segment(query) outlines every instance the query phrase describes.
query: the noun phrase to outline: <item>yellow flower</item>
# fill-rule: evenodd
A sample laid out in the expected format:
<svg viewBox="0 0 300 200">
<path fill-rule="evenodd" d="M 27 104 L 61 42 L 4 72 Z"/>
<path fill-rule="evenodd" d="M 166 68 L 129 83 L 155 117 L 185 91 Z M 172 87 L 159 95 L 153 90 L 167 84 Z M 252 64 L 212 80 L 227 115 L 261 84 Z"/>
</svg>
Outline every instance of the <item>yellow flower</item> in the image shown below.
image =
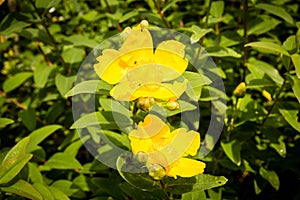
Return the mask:
<svg viewBox="0 0 300 200">
<path fill-rule="evenodd" d="M 242 82 L 234 89 L 233 94 L 236 96 L 243 96 L 245 94 L 246 90 L 246 86 L 245 82 Z"/>
<path fill-rule="evenodd" d="M 206 165 L 202 162 L 192 159 L 185 157 L 188 156 L 195 156 L 200 146 L 200 136 L 198 132 L 192 131 L 188 131 L 182 127 L 171 132 L 169 128 L 161 119 L 154 115 L 150 114 L 145 117 L 144 122 L 140 122 L 137 129 L 129 133 L 129 138 L 131 142 L 132 151 L 134 154 L 138 154 L 142 152 L 147 154 L 147 166 L 159 165 L 165 168 L 165 175 L 172 177 L 177 178 L 177 176 L 186 177 L 191 177 L 203 173 Z"/>
<path fill-rule="evenodd" d="M 263 89 L 262 94 L 268 101 L 269 102 L 271 102 L 272 101 L 272 97 L 270 93 L 268 91 L 264 90 Z"/>
<path fill-rule="evenodd" d="M 116 84 L 131 70 L 144 65 L 152 66 L 150 65 L 156 65 L 167 67 L 171 73 L 165 73 L 164 75 L 165 79 L 172 80 L 176 78 L 182 74 L 185 70 L 189 62 L 184 57 L 185 52 L 184 51 L 185 45 L 177 41 L 173 40 L 168 40 L 160 43 L 154 51 L 153 46 L 152 38 L 150 32 L 145 28 L 148 26 L 146 22 L 142 21 L 140 26 L 132 29 L 128 28 L 123 32 L 123 36 L 125 34 L 126 38 L 124 42 L 119 50 L 109 49 L 103 51 L 101 56 L 97 57 L 98 63 L 94 65 L 94 68 L 99 77 L 110 84 Z M 173 71 L 177 73 L 171 72 Z"/>
</svg>

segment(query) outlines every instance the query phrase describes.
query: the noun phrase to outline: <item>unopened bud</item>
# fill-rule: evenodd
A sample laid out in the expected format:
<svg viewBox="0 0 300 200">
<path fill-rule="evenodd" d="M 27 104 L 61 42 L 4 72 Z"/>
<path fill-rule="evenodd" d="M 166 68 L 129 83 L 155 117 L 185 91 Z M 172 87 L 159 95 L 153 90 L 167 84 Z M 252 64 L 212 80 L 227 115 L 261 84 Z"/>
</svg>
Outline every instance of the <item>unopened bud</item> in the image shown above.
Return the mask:
<svg viewBox="0 0 300 200">
<path fill-rule="evenodd" d="M 239 97 L 244 95 L 246 91 L 246 86 L 245 82 L 242 82 L 234 89 L 233 94 L 234 95 Z"/>
<path fill-rule="evenodd" d="M 166 106 L 168 110 L 173 111 L 179 109 L 179 103 L 176 101 L 171 101 L 167 102 Z"/>
<path fill-rule="evenodd" d="M 269 102 L 272 101 L 272 97 L 270 93 L 265 90 L 264 91 L 263 89 L 262 94 Z"/>
<path fill-rule="evenodd" d="M 155 102 L 154 98 L 150 97 L 141 97 L 138 99 L 137 106 L 138 108 L 144 111 L 148 111 L 152 106 Z"/>
<path fill-rule="evenodd" d="M 158 164 L 154 164 L 152 165 L 148 168 L 149 172 L 149 174 L 152 178 L 153 176 L 153 179 L 157 180 L 161 180 L 166 174 L 166 173 L 163 167 Z"/>
<path fill-rule="evenodd" d="M 141 29 L 145 29 L 148 28 L 149 24 L 147 20 L 142 20 L 140 23 L 140 25 Z"/>
<path fill-rule="evenodd" d="M 131 32 L 133 30 L 129 27 L 126 27 L 120 34 L 120 38 L 121 42 L 124 42 L 127 38 Z"/>
<path fill-rule="evenodd" d="M 136 154 L 136 159 L 140 162 L 142 163 L 146 163 L 148 159 L 148 154 L 147 154 L 143 152 L 139 152 Z"/>
</svg>

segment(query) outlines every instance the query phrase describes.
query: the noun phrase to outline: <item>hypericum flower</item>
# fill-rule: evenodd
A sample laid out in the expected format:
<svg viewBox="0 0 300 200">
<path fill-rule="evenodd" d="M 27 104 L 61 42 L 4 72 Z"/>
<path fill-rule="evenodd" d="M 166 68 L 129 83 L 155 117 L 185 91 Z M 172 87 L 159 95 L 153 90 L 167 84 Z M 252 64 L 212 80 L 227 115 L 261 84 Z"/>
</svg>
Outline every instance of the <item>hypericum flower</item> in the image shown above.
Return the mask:
<svg viewBox="0 0 300 200">
<path fill-rule="evenodd" d="M 132 151 L 135 155 L 139 155 L 141 153 L 145 156 L 147 153 L 147 165 L 150 169 L 152 165 L 164 167 L 166 176 L 177 178 L 177 176 L 186 177 L 191 177 L 203 173 L 205 167 L 205 163 L 185 157 L 189 155 L 195 156 L 200 146 L 200 136 L 198 132 L 192 131 L 188 131 L 184 128 L 180 128 L 170 132 L 170 128 L 159 118 L 154 115 L 150 114 L 145 117 L 144 122 L 140 122 L 137 129 L 129 133 L 129 138 L 131 142 Z"/>
<path fill-rule="evenodd" d="M 263 89 L 262 94 L 268 101 L 269 102 L 271 102 L 272 101 L 272 97 L 270 93 L 268 91 L 264 90 Z"/>
<path fill-rule="evenodd" d="M 172 80 L 181 75 L 185 70 L 189 62 L 184 58 L 185 50 L 184 52 L 185 45 L 175 40 L 168 40 L 159 44 L 154 51 L 152 39 L 150 32 L 145 28 L 149 25 L 143 20 L 138 27 L 132 29 L 126 28 L 121 34 L 121 36 L 126 39 L 119 50 L 109 49 L 103 51 L 101 56 L 97 57 L 98 63 L 94 65 L 94 68 L 99 77 L 110 84 L 116 84 L 130 71 L 135 68 L 145 65 L 160 65 L 168 68 L 172 72 L 163 74 L 165 79 Z"/>
</svg>

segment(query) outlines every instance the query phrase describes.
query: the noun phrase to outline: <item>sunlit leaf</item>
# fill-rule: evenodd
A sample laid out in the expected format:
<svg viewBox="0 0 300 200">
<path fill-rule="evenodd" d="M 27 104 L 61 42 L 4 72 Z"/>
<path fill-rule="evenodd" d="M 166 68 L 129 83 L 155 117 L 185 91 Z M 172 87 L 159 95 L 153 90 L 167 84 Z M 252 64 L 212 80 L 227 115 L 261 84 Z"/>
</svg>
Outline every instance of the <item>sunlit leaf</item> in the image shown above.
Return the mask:
<svg viewBox="0 0 300 200">
<path fill-rule="evenodd" d="M 26 80 L 32 76 L 32 73 L 30 72 L 21 72 L 17 74 L 16 74 L 5 81 L 4 81 L 3 85 L 3 89 L 6 93 L 11 91 L 17 88 L 25 82 Z"/>
<path fill-rule="evenodd" d="M 264 179 L 265 179 L 277 190 L 279 189 L 280 181 L 279 183 L 279 178 L 275 171 L 266 170 L 265 168 L 261 167 L 260 166 L 259 173 Z"/>
<path fill-rule="evenodd" d="M 261 49 L 267 50 L 273 53 L 280 53 L 287 56 L 291 56 L 289 54 L 284 48 L 277 44 L 269 42 L 251 42 L 253 43 L 249 43 L 245 45 L 245 47 L 249 47 L 248 46 L 256 48 Z"/>
</svg>

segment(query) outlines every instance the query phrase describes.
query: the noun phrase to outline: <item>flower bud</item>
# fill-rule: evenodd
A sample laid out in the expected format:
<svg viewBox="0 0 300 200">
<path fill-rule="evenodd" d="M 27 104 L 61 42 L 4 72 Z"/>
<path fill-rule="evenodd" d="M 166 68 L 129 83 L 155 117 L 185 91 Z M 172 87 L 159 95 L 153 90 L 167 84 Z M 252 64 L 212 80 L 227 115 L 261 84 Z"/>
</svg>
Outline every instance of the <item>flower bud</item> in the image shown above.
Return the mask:
<svg viewBox="0 0 300 200">
<path fill-rule="evenodd" d="M 244 95 L 246 91 L 246 86 L 245 82 L 242 82 L 234 89 L 233 94 L 234 95 L 238 97 L 240 97 Z"/>
<path fill-rule="evenodd" d="M 137 106 L 138 108 L 144 111 L 148 111 L 151 106 L 155 103 L 155 101 L 153 97 L 141 97 L 138 99 Z"/>
<path fill-rule="evenodd" d="M 147 20 L 142 20 L 140 23 L 140 25 L 141 29 L 145 29 L 148 28 L 149 24 Z"/>
<path fill-rule="evenodd" d="M 158 164 L 154 164 L 152 165 L 148 168 L 149 172 L 149 174 L 152 178 L 153 176 L 153 179 L 157 180 L 161 180 L 166 174 L 166 173 L 163 167 Z"/>
<path fill-rule="evenodd" d="M 269 102 L 273 101 L 272 100 L 272 97 L 270 93 L 265 90 L 264 91 L 263 89 L 262 94 L 268 101 Z"/>
<path fill-rule="evenodd" d="M 172 101 L 172 100 L 168 102 L 167 102 L 166 106 L 168 110 L 173 111 L 179 109 L 179 103 L 176 101 Z"/>
<path fill-rule="evenodd" d="M 136 154 L 136 159 L 140 162 L 142 163 L 146 163 L 148 159 L 148 154 L 147 154 L 143 152 L 139 152 Z"/>
<path fill-rule="evenodd" d="M 133 30 L 129 27 L 126 27 L 120 34 L 120 38 L 121 42 L 124 42 L 127 38 L 131 32 Z"/>
</svg>

